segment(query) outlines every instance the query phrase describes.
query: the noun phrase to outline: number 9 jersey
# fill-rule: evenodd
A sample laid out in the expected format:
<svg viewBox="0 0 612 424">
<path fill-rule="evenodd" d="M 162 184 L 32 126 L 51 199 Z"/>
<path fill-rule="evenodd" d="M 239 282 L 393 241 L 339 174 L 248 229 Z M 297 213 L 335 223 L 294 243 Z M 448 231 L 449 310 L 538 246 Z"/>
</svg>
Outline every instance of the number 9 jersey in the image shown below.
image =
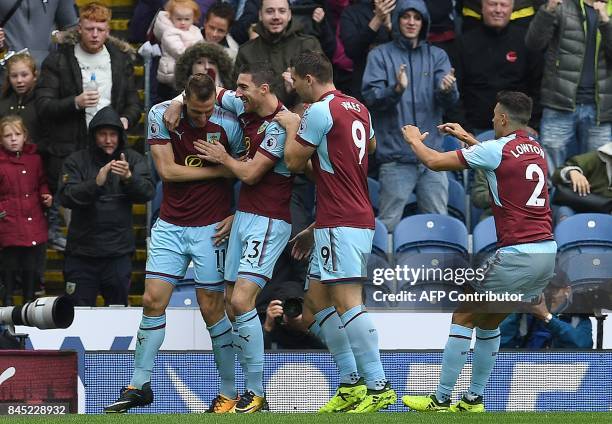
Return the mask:
<svg viewBox="0 0 612 424">
<path fill-rule="evenodd" d="M 367 183 L 368 159 L 368 145 L 374 136 L 370 115 L 365 106 L 354 98 L 335 90 L 324 94 L 319 101 L 312 104 L 304 113 L 297 135 L 296 140 L 306 146 L 315 147 L 316 151 L 311 158 L 316 178 L 317 195 L 316 220 L 315 228 L 348 227 L 374 229 L 374 214 L 369 198 Z"/>
<path fill-rule="evenodd" d="M 513 133 L 495 140 L 491 140 L 456 151 L 460 160 L 471 168 L 484 170 L 488 182 L 499 247 L 548 240 L 553 240 L 552 227 L 552 218 L 546 181 L 547 171 L 547 163 L 544 150 L 535 139 L 531 138 L 524 130 L 518 130 Z"/>
</svg>

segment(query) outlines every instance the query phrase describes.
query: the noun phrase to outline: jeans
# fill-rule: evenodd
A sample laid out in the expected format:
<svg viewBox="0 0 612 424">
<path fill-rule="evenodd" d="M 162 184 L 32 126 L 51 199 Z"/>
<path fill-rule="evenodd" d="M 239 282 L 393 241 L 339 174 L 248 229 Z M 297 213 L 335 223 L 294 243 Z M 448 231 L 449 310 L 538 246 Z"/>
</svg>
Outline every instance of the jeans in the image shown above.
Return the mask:
<svg viewBox="0 0 612 424">
<path fill-rule="evenodd" d="M 576 150 L 573 154 L 580 154 L 594 150 L 611 141 L 612 124 L 608 123 L 596 124 L 596 108 L 594 104 L 578 104 L 574 112 L 543 108 L 543 112 L 540 129 L 541 143 L 547 152 L 549 172 L 552 176 L 556 168 L 562 166 L 568 157 L 568 147 L 574 139 L 577 143 L 572 147 Z"/>
<path fill-rule="evenodd" d="M 419 213 L 428 213 L 447 214 L 448 192 L 448 180 L 446 172 L 431 171 L 422 164 L 407 164 L 391 162 L 381 164 L 379 172 L 380 191 L 379 198 L 379 213 L 378 217 L 391 233 L 401 219 L 403 211 L 409 197 L 416 188 L 416 194 Z"/>
</svg>

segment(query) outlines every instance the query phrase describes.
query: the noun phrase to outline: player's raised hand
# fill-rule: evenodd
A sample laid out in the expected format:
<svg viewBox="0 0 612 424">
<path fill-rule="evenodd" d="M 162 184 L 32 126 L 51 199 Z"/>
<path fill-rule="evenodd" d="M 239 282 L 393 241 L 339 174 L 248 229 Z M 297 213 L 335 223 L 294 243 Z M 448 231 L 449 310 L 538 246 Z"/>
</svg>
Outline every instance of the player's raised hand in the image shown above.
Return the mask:
<svg viewBox="0 0 612 424">
<path fill-rule="evenodd" d="M 428 135 L 428 132 L 421 134 L 420 130 L 418 127 L 411 125 L 404 125 L 402 129 L 403 136 L 406 142 L 411 145 L 418 143 L 422 143 Z"/>
<path fill-rule="evenodd" d="M 212 236 L 214 246 L 218 246 L 226 242 L 229 238 L 230 233 L 233 223 L 234 215 L 231 215 L 219 222 L 216 227 L 216 233 Z"/>
<path fill-rule="evenodd" d="M 409 83 L 405 64 L 401 64 L 399 68 L 398 72 L 396 76 L 396 81 L 395 90 L 398 94 L 399 93 L 403 92 L 407 87 Z"/>
<path fill-rule="evenodd" d="M 444 76 L 440 82 L 440 88 L 442 92 L 449 92 L 453 87 L 456 82 L 456 78 L 454 72 L 455 72 L 454 68 L 451 68 L 450 72 Z"/>
<path fill-rule="evenodd" d="M 317 7 L 313 12 L 312 16 L 312 20 L 317 23 L 321 23 L 325 16 L 325 12 L 323 8 L 319 7 Z"/>
<path fill-rule="evenodd" d="M 294 259 L 300 261 L 309 257 L 312 251 L 314 244 L 314 229 L 311 227 L 309 227 L 297 234 L 294 238 L 289 241 L 289 243 L 293 243 L 292 251 L 291 254 Z"/>
<path fill-rule="evenodd" d="M 297 132 L 300 124 L 301 119 L 299 115 L 295 113 L 288 111 L 281 111 L 275 115 L 274 120 L 280 124 L 281 126 L 285 128 L 287 132 Z"/>
<path fill-rule="evenodd" d="M 440 132 L 451 135 L 470 146 L 473 145 L 478 144 L 478 141 L 459 124 L 457 123 L 446 123 L 436 126 Z"/>
<path fill-rule="evenodd" d="M 585 196 L 590 194 L 590 184 L 585 176 L 580 172 L 576 170 L 572 170 L 568 173 L 571 181 L 573 191 L 577 193 L 581 196 Z"/>
<path fill-rule="evenodd" d="M 291 72 L 290 68 L 288 68 L 282 73 L 283 83 L 284 81 L 285 90 L 287 93 L 291 93 L 294 89 L 293 83 L 294 83 Z"/>
<path fill-rule="evenodd" d="M 200 153 L 198 156 L 203 159 L 213 163 L 222 164 L 229 156 L 224 146 L 220 143 L 216 141 L 210 142 L 206 142 L 200 139 L 198 139 L 193 143 L 196 150 Z"/>
<path fill-rule="evenodd" d="M 178 125 L 180 121 L 182 106 L 183 106 L 180 102 L 176 101 L 172 101 L 166 110 L 163 115 L 163 120 L 164 124 L 169 131 L 173 131 Z"/>
</svg>

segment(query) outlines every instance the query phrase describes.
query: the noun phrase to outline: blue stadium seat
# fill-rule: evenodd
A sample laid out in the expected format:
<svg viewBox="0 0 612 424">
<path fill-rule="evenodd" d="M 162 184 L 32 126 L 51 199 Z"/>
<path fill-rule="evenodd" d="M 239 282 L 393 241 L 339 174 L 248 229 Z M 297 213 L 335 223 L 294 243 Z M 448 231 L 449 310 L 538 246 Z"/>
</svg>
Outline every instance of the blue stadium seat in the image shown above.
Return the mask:
<svg viewBox="0 0 612 424">
<path fill-rule="evenodd" d="M 607 292 L 612 292 L 612 249 L 607 253 L 583 253 L 575 255 L 566 255 L 559 259 L 556 270 L 555 280 L 572 286 L 572 292 L 577 294 L 580 293 L 586 294 L 591 293 L 598 289 L 602 289 Z M 597 302 L 597 296 L 588 296 L 593 303 Z M 599 305 L 609 307 L 609 300 L 603 299 L 608 301 L 608 305 Z"/>
<path fill-rule="evenodd" d="M 150 228 L 151 228 L 159 216 L 162 201 L 163 197 L 163 184 L 161 180 L 157 182 L 156 187 L 155 195 L 150 204 L 151 210 L 151 215 Z"/>
<path fill-rule="evenodd" d="M 606 214 L 588 213 L 572 215 L 561 222 L 555 227 L 554 231 L 559 253 L 569 252 L 592 253 L 612 251 L 612 216 Z"/>
<path fill-rule="evenodd" d="M 478 223 L 474 228 L 473 233 L 473 254 L 477 264 L 481 264 L 484 260 L 487 257 L 496 250 L 497 237 L 496 236 L 496 230 L 494 218 L 491 216 Z"/>
<path fill-rule="evenodd" d="M 476 225 L 480 222 L 480 218 L 483 212 L 483 209 L 481 209 L 475 206 L 470 202 L 470 226 L 472 233 Z"/>
<path fill-rule="evenodd" d="M 459 140 L 453 136 L 448 134 L 444 134 L 442 148 L 445 152 L 457 150 L 462 148 L 463 146 L 460 140 Z"/>
<path fill-rule="evenodd" d="M 388 235 L 388 231 L 385 225 L 379 219 L 375 218 L 375 231 L 373 241 L 372 249 L 372 253 L 380 256 L 383 258 L 387 258 Z"/>
<path fill-rule="evenodd" d="M 379 203 L 379 199 L 380 183 L 372 177 L 367 178 L 369 197 L 375 214 L 377 214 L 378 210 Z"/>
<path fill-rule="evenodd" d="M 465 225 L 457 219 L 446 215 L 428 214 L 421 214 L 408 217 L 402 219 L 395 229 L 393 239 L 393 250 L 395 254 L 406 251 L 423 252 L 455 252 L 463 254 L 467 254 L 467 244 L 468 234 Z"/>
<path fill-rule="evenodd" d="M 477 135 L 475 138 L 480 142 L 496 139 L 494 130 L 487 130 Z"/>
<path fill-rule="evenodd" d="M 466 219 L 466 200 L 464 187 L 458 181 L 449 178 L 448 197 L 448 214 L 458 219 L 464 223 Z"/>
<path fill-rule="evenodd" d="M 175 290 L 172 295 L 168 306 L 173 307 L 198 307 L 198 304 L 196 296 L 195 289 L 191 290 Z"/>
</svg>

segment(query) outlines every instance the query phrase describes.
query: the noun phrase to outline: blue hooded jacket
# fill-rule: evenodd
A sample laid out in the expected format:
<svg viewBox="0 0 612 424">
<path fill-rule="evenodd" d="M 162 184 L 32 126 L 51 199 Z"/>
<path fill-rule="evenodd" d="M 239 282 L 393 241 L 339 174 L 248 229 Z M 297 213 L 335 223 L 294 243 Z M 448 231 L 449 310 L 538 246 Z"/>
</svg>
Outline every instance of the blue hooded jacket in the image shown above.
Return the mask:
<svg viewBox="0 0 612 424">
<path fill-rule="evenodd" d="M 444 138 L 435 127 L 442 123 L 443 111 L 458 100 L 459 94 L 456 85 L 446 94 L 439 89 L 442 78 L 450 72 L 451 66 L 448 56 L 443 50 L 429 44 L 426 40 L 430 25 L 430 17 L 423 0 L 398 0 L 392 16 L 393 41 L 386 43 L 375 48 L 369 53 L 362 85 L 362 93 L 364 100 L 370 111 L 377 140 L 376 159 L 381 163 L 395 162 L 406 163 L 419 163 L 412 150 L 403 139 L 401 129 L 403 125 L 410 124 L 418 126 L 422 132 L 430 132 L 424 143 L 439 151 Z M 409 8 L 419 12 L 422 17 L 423 24 L 416 47 L 412 47 L 408 39 L 400 34 L 399 19 Z M 396 93 L 394 89 L 400 64 L 405 64 L 409 82 L 403 93 Z"/>
</svg>

